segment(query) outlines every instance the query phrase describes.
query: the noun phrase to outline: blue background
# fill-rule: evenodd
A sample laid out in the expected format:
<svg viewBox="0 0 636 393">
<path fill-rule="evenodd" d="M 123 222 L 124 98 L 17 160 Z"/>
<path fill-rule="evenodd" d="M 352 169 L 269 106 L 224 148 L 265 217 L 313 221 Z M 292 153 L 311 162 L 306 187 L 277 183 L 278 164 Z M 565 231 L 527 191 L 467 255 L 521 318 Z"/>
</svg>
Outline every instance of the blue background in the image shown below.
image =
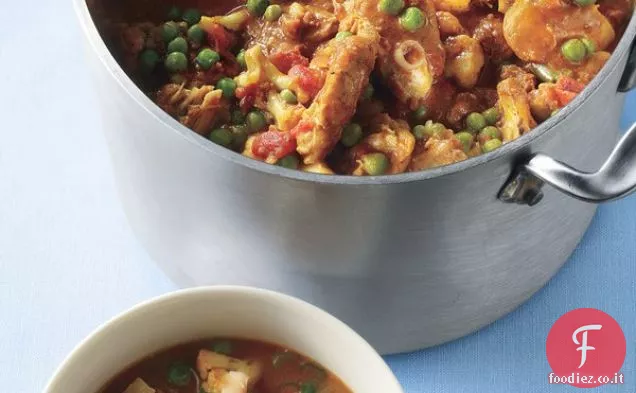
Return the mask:
<svg viewBox="0 0 636 393">
<path fill-rule="evenodd" d="M 107 319 L 142 300 L 177 289 L 152 262 L 131 233 L 116 198 L 111 170 L 85 61 L 81 35 L 69 1 L 3 1 L 0 28 L 0 114 L 0 324 L 0 391 L 10 393 L 39 392 L 61 360 L 83 337 Z M 625 386 L 606 386 L 599 390 L 614 392 L 636 392 L 636 196 L 602 206 L 580 246 L 562 271 L 528 303 L 496 323 L 464 339 L 416 353 L 386 357 L 408 393 L 423 392 L 521 392 L 579 391 L 572 387 L 547 385 L 549 370 L 545 355 L 545 338 L 553 322 L 564 313 L 578 307 L 596 307 L 615 317 L 623 327 L 628 347 L 624 366 Z M 629 95 L 623 125 L 636 121 L 636 94 Z"/>
</svg>

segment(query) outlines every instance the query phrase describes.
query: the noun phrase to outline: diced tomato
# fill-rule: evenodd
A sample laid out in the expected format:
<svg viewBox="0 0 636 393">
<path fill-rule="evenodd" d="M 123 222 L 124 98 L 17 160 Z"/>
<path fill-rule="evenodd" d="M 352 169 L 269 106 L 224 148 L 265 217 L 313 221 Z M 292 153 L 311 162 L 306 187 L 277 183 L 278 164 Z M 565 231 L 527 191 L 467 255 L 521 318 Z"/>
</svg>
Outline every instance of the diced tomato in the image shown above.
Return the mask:
<svg viewBox="0 0 636 393">
<path fill-rule="evenodd" d="M 278 52 L 271 56 L 270 60 L 280 71 L 284 73 L 288 73 L 291 68 L 297 65 L 308 66 L 309 64 L 309 59 L 300 54 L 299 50 L 297 48 L 289 51 Z"/>
<path fill-rule="evenodd" d="M 288 75 L 297 81 L 298 86 L 311 97 L 315 97 L 323 86 L 323 76 L 321 71 L 312 69 L 302 65 L 294 65 L 289 71 Z"/>
<path fill-rule="evenodd" d="M 577 93 L 581 92 L 584 89 L 585 85 L 569 77 L 560 77 L 556 84 L 558 88 L 567 91 Z"/>
<path fill-rule="evenodd" d="M 256 100 L 257 93 L 259 88 L 257 84 L 253 84 L 248 86 L 242 87 L 237 87 L 235 93 L 236 97 L 240 100 L 239 105 L 240 109 L 245 113 L 251 108 L 252 108 Z"/>
<path fill-rule="evenodd" d="M 234 39 L 233 35 L 229 32 L 222 26 L 218 24 L 215 23 L 204 26 L 205 31 L 208 37 L 208 41 L 214 43 L 214 47 L 218 52 L 223 53 L 227 52 L 232 47 Z"/>
<path fill-rule="evenodd" d="M 313 122 L 302 120 L 294 127 L 290 130 L 291 135 L 295 137 L 302 133 L 311 131 L 312 130 L 314 126 Z"/>
<path fill-rule="evenodd" d="M 296 139 L 288 132 L 281 132 L 271 126 L 269 130 L 255 137 L 252 147 L 252 153 L 257 157 L 264 159 L 271 157 L 278 159 L 282 158 L 294 152 L 296 148 Z"/>
</svg>

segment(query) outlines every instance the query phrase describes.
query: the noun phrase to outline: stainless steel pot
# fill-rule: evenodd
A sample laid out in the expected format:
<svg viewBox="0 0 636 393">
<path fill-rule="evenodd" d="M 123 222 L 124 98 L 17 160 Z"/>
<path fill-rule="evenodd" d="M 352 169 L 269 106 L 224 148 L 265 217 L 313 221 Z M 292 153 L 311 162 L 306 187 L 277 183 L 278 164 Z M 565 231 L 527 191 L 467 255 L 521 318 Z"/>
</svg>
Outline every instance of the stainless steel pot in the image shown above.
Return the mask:
<svg viewBox="0 0 636 393">
<path fill-rule="evenodd" d="M 634 59 L 631 46 L 636 30 L 636 23 L 633 19 L 608 64 L 572 104 L 528 134 L 494 152 L 456 164 L 422 172 L 380 177 L 332 177 L 292 171 L 254 161 L 219 147 L 180 125 L 145 97 L 118 66 L 98 34 L 83 0 L 74 0 L 88 41 L 103 112 L 103 121 L 121 200 L 134 232 L 158 264 L 180 285 L 245 284 L 286 292 L 320 306 L 350 324 L 384 354 L 435 345 L 468 334 L 510 312 L 542 287 L 559 269 L 580 240 L 596 210 L 595 205 L 572 198 L 556 188 L 581 199 L 606 200 L 626 194 L 636 185 L 636 132 L 633 128 L 607 164 L 596 174 L 579 173 L 547 157 L 555 157 L 583 171 L 596 171 L 615 147 L 624 95 L 617 92 L 633 87 Z M 556 187 L 540 187 L 545 181 Z"/>
</svg>

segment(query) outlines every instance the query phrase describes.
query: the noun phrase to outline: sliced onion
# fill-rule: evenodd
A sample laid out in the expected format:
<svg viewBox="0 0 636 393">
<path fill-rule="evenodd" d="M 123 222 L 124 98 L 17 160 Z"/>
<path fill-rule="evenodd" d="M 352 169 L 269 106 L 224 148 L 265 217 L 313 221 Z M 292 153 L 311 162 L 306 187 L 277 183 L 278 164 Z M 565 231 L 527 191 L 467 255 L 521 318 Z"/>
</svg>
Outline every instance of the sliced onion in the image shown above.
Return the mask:
<svg viewBox="0 0 636 393">
<path fill-rule="evenodd" d="M 395 62 L 402 68 L 408 71 L 419 67 L 426 62 L 426 53 L 420 43 L 414 40 L 406 40 L 398 44 L 393 55 Z"/>
</svg>

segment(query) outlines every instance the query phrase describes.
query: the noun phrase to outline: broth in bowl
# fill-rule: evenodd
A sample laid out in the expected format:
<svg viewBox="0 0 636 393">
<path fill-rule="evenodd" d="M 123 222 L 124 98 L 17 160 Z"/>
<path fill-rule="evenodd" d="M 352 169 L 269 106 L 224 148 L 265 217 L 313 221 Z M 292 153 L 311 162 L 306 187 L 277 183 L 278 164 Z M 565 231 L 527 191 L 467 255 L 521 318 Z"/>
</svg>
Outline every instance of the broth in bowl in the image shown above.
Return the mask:
<svg viewBox="0 0 636 393">
<path fill-rule="evenodd" d="M 350 389 L 335 375 L 313 360 L 289 349 L 262 341 L 223 338 L 223 339 L 202 340 L 173 347 L 146 358 L 118 375 L 102 389 L 99 393 L 351 393 Z"/>
</svg>

